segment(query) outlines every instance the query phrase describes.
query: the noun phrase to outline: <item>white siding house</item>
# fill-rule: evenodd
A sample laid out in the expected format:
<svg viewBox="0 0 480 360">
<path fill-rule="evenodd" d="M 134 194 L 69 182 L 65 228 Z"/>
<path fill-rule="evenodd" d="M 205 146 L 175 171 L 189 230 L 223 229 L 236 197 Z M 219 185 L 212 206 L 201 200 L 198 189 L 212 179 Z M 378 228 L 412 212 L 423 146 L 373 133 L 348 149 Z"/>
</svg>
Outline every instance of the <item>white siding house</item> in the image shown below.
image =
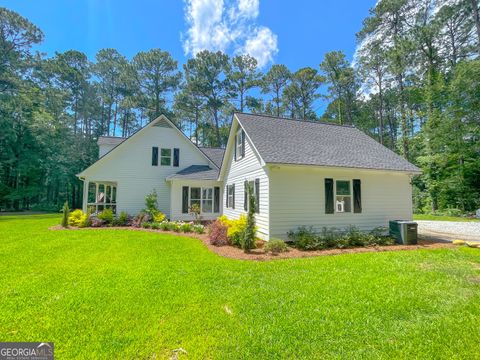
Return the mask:
<svg viewBox="0 0 480 360">
<path fill-rule="evenodd" d="M 101 158 L 78 175 L 84 182 L 84 210 L 91 206 L 98 210 L 108 207 L 134 215 L 144 208 L 145 196 L 153 190 L 157 190 L 159 207 L 171 220 L 192 220 L 190 209 L 192 204 L 200 204 L 203 219 L 212 220 L 223 214 L 235 220 L 248 211 L 247 188 L 252 190 L 257 201 L 255 214 L 259 237 L 268 240 L 272 238 L 287 239 L 287 233 L 301 226 L 310 226 L 319 231 L 324 227 L 344 228 L 353 225 L 365 230 L 388 225 L 388 221 L 395 219 L 412 220 L 412 196 L 411 177 L 421 171 L 415 166 L 352 126 L 344 126 L 327 123 L 286 119 L 271 116 L 234 113 L 226 149 L 196 147 L 167 117 L 161 116 L 127 139 L 103 137 L 99 140 Z"/>
</svg>

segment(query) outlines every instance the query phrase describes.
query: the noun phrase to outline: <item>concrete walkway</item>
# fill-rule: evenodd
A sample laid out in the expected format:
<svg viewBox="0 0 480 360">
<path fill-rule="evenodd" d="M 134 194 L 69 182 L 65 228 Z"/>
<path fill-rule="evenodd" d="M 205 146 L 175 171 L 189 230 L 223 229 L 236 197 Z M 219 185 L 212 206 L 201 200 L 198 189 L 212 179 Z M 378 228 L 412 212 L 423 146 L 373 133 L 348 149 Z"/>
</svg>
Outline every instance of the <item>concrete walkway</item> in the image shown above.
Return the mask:
<svg viewBox="0 0 480 360">
<path fill-rule="evenodd" d="M 434 221 L 418 220 L 418 233 L 421 238 L 433 240 L 437 240 L 452 241 L 457 239 L 462 240 L 476 242 L 480 242 L 480 222 L 462 222 L 440 221 Z"/>
</svg>

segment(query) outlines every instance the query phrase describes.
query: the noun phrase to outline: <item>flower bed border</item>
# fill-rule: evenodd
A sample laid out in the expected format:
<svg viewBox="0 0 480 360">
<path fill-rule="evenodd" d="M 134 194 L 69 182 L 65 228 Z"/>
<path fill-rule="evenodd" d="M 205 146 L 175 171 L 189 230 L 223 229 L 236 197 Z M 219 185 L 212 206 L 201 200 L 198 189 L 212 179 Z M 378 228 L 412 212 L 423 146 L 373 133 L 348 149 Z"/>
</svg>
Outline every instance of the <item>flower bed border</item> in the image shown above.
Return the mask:
<svg viewBox="0 0 480 360">
<path fill-rule="evenodd" d="M 289 247 L 287 252 L 281 253 L 276 255 L 264 252 L 263 247 L 264 241 L 258 241 L 259 248 L 253 249 L 250 253 L 246 253 L 241 249 L 230 245 L 220 246 L 215 246 L 209 243 L 208 234 L 187 233 L 170 231 L 165 231 L 158 229 L 137 228 L 125 226 L 125 227 L 116 226 L 108 227 L 92 227 L 78 228 L 72 227 L 64 228 L 58 225 L 49 228 L 49 230 L 100 230 L 104 229 L 113 230 L 121 230 L 140 231 L 188 237 L 200 240 L 209 250 L 222 257 L 233 259 L 260 261 L 265 261 L 281 259 L 303 258 L 358 253 L 397 251 L 434 249 L 443 248 L 454 248 L 458 247 L 450 243 L 440 242 L 428 240 L 419 240 L 419 244 L 415 245 L 400 245 L 396 244 L 392 245 L 364 247 L 358 247 L 342 249 L 308 250 L 300 250 L 296 248 Z"/>
</svg>

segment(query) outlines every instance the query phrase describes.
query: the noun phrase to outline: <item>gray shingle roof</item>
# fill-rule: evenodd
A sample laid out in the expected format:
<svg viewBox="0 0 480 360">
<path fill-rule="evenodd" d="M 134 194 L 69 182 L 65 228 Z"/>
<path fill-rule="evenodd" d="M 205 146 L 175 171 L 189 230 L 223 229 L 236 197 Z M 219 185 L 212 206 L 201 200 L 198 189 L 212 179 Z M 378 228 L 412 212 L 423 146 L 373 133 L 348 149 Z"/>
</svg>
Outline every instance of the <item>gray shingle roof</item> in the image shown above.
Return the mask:
<svg viewBox="0 0 480 360">
<path fill-rule="evenodd" d="M 218 148 L 199 147 L 199 148 L 209 159 L 213 161 L 215 165 L 216 165 L 220 168 L 222 164 L 222 163 L 225 150 L 226 149 Z"/>
<path fill-rule="evenodd" d="M 174 174 L 167 177 L 167 179 L 179 179 L 200 180 L 217 180 L 218 176 L 219 170 L 213 169 L 207 165 L 192 165 Z"/>
<path fill-rule="evenodd" d="M 264 115 L 237 113 L 235 115 L 265 162 L 270 163 L 296 164 L 356 168 L 420 172 L 418 168 L 353 126 L 344 126 L 314 121 L 305 121 L 281 118 Z"/>
</svg>

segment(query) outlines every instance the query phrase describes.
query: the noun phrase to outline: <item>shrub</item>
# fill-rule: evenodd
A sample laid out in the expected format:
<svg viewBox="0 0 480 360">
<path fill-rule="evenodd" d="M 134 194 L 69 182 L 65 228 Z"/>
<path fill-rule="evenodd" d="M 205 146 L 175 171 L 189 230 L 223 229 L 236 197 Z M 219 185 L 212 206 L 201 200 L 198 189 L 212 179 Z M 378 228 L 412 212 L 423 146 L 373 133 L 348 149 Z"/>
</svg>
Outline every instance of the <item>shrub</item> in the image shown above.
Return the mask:
<svg viewBox="0 0 480 360">
<path fill-rule="evenodd" d="M 79 209 L 77 209 L 70 213 L 69 217 L 68 218 L 68 223 L 70 226 L 79 227 L 85 227 L 87 223 L 88 215 L 83 213 L 83 211 Z"/>
<path fill-rule="evenodd" d="M 151 216 L 148 214 L 144 212 L 141 212 L 135 216 L 132 221 L 132 226 L 135 227 L 141 227 L 141 224 L 145 222 L 150 222 L 151 220 Z"/>
<path fill-rule="evenodd" d="M 146 208 L 145 208 L 144 212 L 148 214 L 153 218 L 153 216 L 157 214 L 159 212 L 158 208 L 158 204 L 157 202 L 158 196 L 156 190 L 154 189 L 153 191 L 145 196 L 145 204 Z"/>
<path fill-rule="evenodd" d="M 160 229 L 160 224 L 162 224 L 158 222 L 154 222 L 152 223 L 151 224 L 151 229 L 156 229 L 154 230 Z"/>
<path fill-rule="evenodd" d="M 279 253 L 288 251 L 288 248 L 286 244 L 283 240 L 279 239 L 272 239 L 266 243 L 264 247 L 264 249 L 266 253 L 270 252 L 273 254 L 277 254 Z"/>
<path fill-rule="evenodd" d="M 248 185 L 248 202 L 249 206 L 247 218 L 247 224 L 245 229 L 243 233 L 242 242 L 242 248 L 245 252 L 249 252 L 251 249 L 255 248 L 255 239 L 256 231 L 255 214 L 256 202 L 255 198 L 253 194 L 253 187 L 250 185 Z"/>
<path fill-rule="evenodd" d="M 107 208 L 105 209 L 97 215 L 98 218 L 102 220 L 107 224 L 112 224 L 113 222 L 114 217 L 113 212 L 111 209 Z"/>
<path fill-rule="evenodd" d="M 193 231 L 198 234 L 204 234 L 205 232 L 205 226 L 204 226 L 200 224 L 196 224 L 194 225 L 193 226 Z"/>
<path fill-rule="evenodd" d="M 233 220 L 228 219 L 225 215 L 219 216 L 218 220 L 227 227 L 227 233 L 228 239 L 232 245 L 240 247 L 242 242 L 243 235 L 247 225 L 247 220 L 246 216 L 242 214 L 239 219 Z"/>
<path fill-rule="evenodd" d="M 169 231 L 170 229 L 170 223 L 168 222 L 161 222 L 160 225 L 160 229 L 164 231 Z"/>
<path fill-rule="evenodd" d="M 65 228 L 69 227 L 68 226 L 68 219 L 70 210 L 69 209 L 68 202 L 66 201 L 63 206 L 62 211 L 62 215 L 61 226 Z"/>
<path fill-rule="evenodd" d="M 90 215 L 88 221 L 90 222 L 90 226 L 93 227 L 101 227 L 105 225 L 106 223 L 105 221 L 101 219 L 94 215 Z"/>
<path fill-rule="evenodd" d="M 129 216 L 126 212 L 122 211 L 117 218 L 114 218 L 113 223 L 113 225 L 120 226 L 126 226 L 131 222 L 131 218 Z"/>
<path fill-rule="evenodd" d="M 181 230 L 181 224 L 176 222 L 172 222 L 170 223 L 171 225 L 171 230 L 175 232 L 180 232 Z"/>
<path fill-rule="evenodd" d="M 210 225 L 208 229 L 209 236 L 209 240 L 212 245 L 219 246 L 227 245 L 229 243 L 227 235 L 227 231 L 228 229 L 227 225 L 219 219 L 216 220 L 216 221 L 211 224 Z"/>
<path fill-rule="evenodd" d="M 160 223 L 164 221 L 166 218 L 165 214 L 161 213 L 163 212 L 158 211 L 158 212 L 152 215 L 153 221 L 156 222 Z"/>
<path fill-rule="evenodd" d="M 142 228 L 151 228 L 152 223 L 148 222 L 142 222 L 141 225 Z"/>
<path fill-rule="evenodd" d="M 344 231 L 340 231 L 335 228 L 328 228 L 324 227 L 320 232 L 316 233 L 312 227 L 299 227 L 296 231 L 292 231 L 288 233 L 289 238 L 294 241 L 297 248 L 304 250 L 315 250 L 331 248 L 338 248 L 359 247 L 379 245 L 390 245 L 394 243 L 394 240 L 387 236 L 384 236 L 385 228 L 376 228 L 369 232 L 363 232 L 354 226 L 350 226 Z"/>
<path fill-rule="evenodd" d="M 189 223 L 182 223 L 180 226 L 180 230 L 185 233 L 193 232 L 193 224 Z"/>
</svg>

